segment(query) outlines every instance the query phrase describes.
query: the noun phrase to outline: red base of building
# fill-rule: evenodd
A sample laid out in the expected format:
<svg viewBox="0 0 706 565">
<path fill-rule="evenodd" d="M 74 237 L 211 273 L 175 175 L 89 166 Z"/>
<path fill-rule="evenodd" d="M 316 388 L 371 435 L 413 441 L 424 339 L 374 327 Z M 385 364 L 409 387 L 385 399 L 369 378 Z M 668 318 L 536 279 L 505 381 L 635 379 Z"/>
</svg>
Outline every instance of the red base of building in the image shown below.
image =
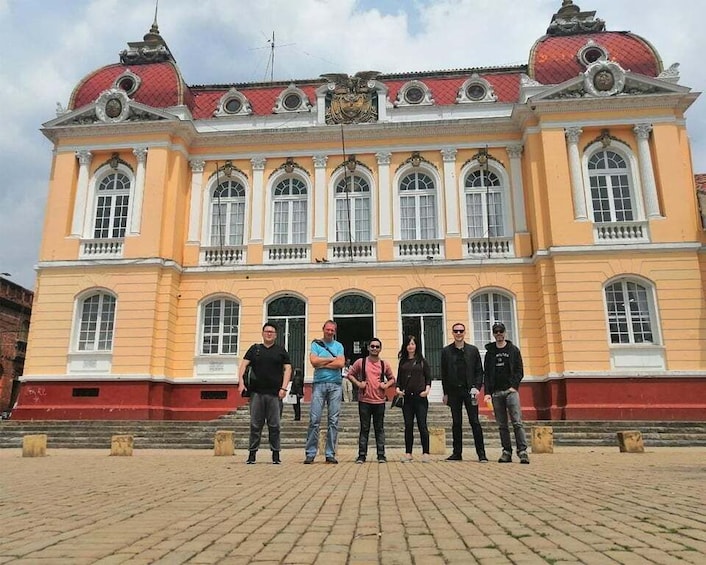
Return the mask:
<svg viewBox="0 0 706 565">
<path fill-rule="evenodd" d="M 234 410 L 246 403 L 235 384 L 182 384 L 171 382 L 127 381 L 47 381 L 22 383 L 18 400 L 10 416 L 16 420 L 165 420 L 202 421 L 213 420 Z M 706 418 L 706 379 L 698 377 L 638 377 L 632 378 L 568 378 L 542 382 L 524 383 L 520 389 L 524 420 L 601 420 L 700 421 Z M 310 399 L 310 385 L 306 385 L 305 400 Z"/>
</svg>

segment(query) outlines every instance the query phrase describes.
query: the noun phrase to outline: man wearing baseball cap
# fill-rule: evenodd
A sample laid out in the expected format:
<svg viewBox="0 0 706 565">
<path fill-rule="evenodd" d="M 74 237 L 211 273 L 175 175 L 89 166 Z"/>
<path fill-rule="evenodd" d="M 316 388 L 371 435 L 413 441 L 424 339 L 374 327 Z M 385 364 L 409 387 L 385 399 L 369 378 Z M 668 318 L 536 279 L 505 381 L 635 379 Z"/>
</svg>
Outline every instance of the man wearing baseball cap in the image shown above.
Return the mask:
<svg viewBox="0 0 706 565">
<path fill-rule="evenodd" d="M 520 383 L 524 376 L 522 356 L 518 347 L 506 339 L 506 326 L 501 322 L 495 322 L 492 327 L 492 331 L 495 341 L 486 345 L 486 353 L 484 363 L 485 378 L 484 382 L 486 403 L 492 399 L 493 409 L 498 426 L 503 451 L 498 463 L 510 463 L 512 459 L 512 447 L 509 429 L 508 416 L 514 431 L 517 454 L 521 464 L 529 464 L 529 458 L 527 452 L 527 443 L 522 421 L 520 401 L 518 390 Z"/>
</svg>

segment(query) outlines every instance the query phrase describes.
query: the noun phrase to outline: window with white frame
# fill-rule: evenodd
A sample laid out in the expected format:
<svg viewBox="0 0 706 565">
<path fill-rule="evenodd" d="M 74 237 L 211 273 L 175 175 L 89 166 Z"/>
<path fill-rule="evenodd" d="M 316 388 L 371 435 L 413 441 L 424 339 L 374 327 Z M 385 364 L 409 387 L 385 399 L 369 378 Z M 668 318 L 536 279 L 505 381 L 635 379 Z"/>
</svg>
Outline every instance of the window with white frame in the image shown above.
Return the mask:
<svg viewBox="0 0 706 565">
<path fill-rule="evenodd" d="M 296 177 L 289 177 L 281 181 L 274 187 L 273 200 L 273 244 L 298 244 L 307 242 L 307 186 L 302 180 Z"/>
<path fill-rule="evenodd" d="M 367 242 L 371 240 L 371 213 L 370 186 L 366 179 L 359 175 L 346 175 L 336 185 L 335 205 L 336 221 L 336 242 Z"/>
<path fill-rule="evenodd" d="M 503 195 L 504 189 L 501 179 L 495 172 L 478 168 L 468 174 L 464 183 L 467 227 L 469 238 L 498 237 L 505 235 L 505 231 L 503 211 Z"/>
<path fill-rule="evenodd" d="M 236 246 L 243 245 L 244 237 L 245 213 L 245 188 L 239 180 L 229 179 L 219 184 L 212 193 L 211 206 L 210 245 L 215 246 L 223 245 L 230 246 Z"/>
<path fill-rule="evenodd" d="M 202 341 L 201 354 L 206 355 L 237 354 L 238 348 L 239 313 L 239 304 L 233 300 L 225 298 L 218 298 L 205 303 L 202 307 L 201 326 Z"/>
<path fill-rule="evenodd" d="M 399 185 L 400 197 L 400 236 L 402 240 L 422 240 L 437 239 L 436 188 L 433 179 L 422 171 L 415 171 L 402 178 Z"/>
<path fill-rule="evenodd" d="M 610 342 L 614 344 L 657 344 L 657 339 L 655 332 L 655 314 L 653 306 L 651 289 L 636 281 L 624 279 L 612 283 L 605 287 L 605 295 L 610 338 Z"/>
<path fill-rule="evenodd" d="M 81 300 L 79 310 L 79 324 L 76 344 L 78 352 L 108 352 L 112 350 L 115 319 L 116 299 L 113 295 L 103 292 L 98 292 Z"/>
<path fill-rule="evenodd" d="M 513 306 L 513 299 L 507 295 L 496 291 L 490 291 L 477 294 L 472 298 L 471 303 L 473 331 L 473 342 L 480 350 L 484 352 L 484 345 L 492 341 L 492 325 L 497 322 L 502 322 L 506 328 L 506 339 L 516 341 L 514 325 Z"/>
<path fill-rule="evenodd" d="M 629 165 L 623 156 L 613 150 L 607 149 L 598 151 L 592 155 L 588 161 L 588 172 L 594 221 L 598 223 L 619 222 L 629 222 L 635 220 L 635 206 L 631 182 L 631 174 Z"/>
<path fill-rule="evenodd" d="M 93 239 L 124 238 L 128 224 L 129 204 L 131 184 L 130 178 L 121 171 L 109 173 L 98 182 L 96 189 L 96 203 L 93 233 Z"/>
</svg>

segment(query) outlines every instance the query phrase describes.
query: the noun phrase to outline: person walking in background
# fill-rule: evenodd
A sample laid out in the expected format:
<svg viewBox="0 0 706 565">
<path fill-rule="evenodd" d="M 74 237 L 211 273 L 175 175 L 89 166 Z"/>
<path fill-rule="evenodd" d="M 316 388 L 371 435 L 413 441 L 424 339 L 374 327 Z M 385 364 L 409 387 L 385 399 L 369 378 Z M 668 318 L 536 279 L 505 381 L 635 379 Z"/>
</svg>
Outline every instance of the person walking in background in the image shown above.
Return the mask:
<svg viewBox="0 0 706 565">
<path fill-rule="evenodd" d="M 350 369 L 351 364 L 351 360 L 347 357 L 346 360 L 345 365 L 342 371 L 343 381 L 342 379 L 343 395 L 343 402 L 351 402 L 353 399 L 353 386 L 350 380 L 346 378 Z"/>
<path fill-rule="evenodd" d="M 413 458 L 412 453 L 414 434 L 414 422 L 416 418 L 422 449 L 422 462 L 428 462 L 429 458 L 430 441 L 427 420 L 429 406 L 428 395 L 431 389 L 431 371 L 429 365 L 417 347 L 416 336 L 408 335 L 403 342 L 398 355 L 399 363 L 398 367 L 396 392 L 398 396 L 404 399 L 403 409 L 405 446 L 405 455 L 402 462 L 411 462 Z"/>
<path fill-rule="evenodd" d="M 441 371 L 443 391 L 443 402 L 448 405 L 451 411 L 452 421 L 453 452 L 446 460 L 451 461 L 462 461 L 462 408 L 465 406 L 472 432 L 476 451 L 479 461 L 483 463 L 488 461 L 485 451 L 483 433 L 479 418 L 478 396 L 483 382 L 483 369 L 480 354 L 478 348 L 465 342 L 465 325 L 461 323 L 456 323 L 452 327 L 454 341 L 442 349 L 441 356 Z"/>
<path fill-rule="evenodd" d="M 293 370 L 291 383 L 290 394 L 296 397 L 295 403 L 293 403 L 294 417 L 294 421 L 301 421 L 301 399 L 304 395 L 304 377 L 302 369 L 297 368 Z"/>
<path fill-rule="evenodd" d="M 263 343 L 252 345 L 245 354 L 240 364 L 238 373 L 240 394 L 246 390 L 244 375 L 249 366 L 255 377 L 248 386 L 250 397 L 250 416 L 249 455 L 246 464 L 255 464 L 257 451 L 260 445 L 262 432 L 265 422 L 268 426 L 270 448 L 272 452 L 272 460 L 274 464 L 280 464 L 280 421 L 282 400 L 286 394 L 291 375 L 291 362 L 288 352 L 282 347 L 276 344 L 277 331 L 274 325 L 267 323 L 262 328 Z"/>
<path fill-rule="evenodd" d="M 492 400 L 493 410 L 498 427 L 503 451 L 498 463 L 510 463 L 512 459 L 512 447 L 509 429 L 508 416 L 512 424 L 515 436 L 516 448 L 520 463 L 529 464 L 526 439 L 521 414 L 521 407 L 518 389 L 524 375 L 522 357 L 519 348 L 506 338 L 506 326 L 501 322 L 496 322 L 492 327 L 492 331 L 495 341 L 486 345 L 485 365 L 485 402 Z"/>
<path fill-rule="evenodd" d="M 309 360 L 314 369 L 310 417 L 307 435 L 304 464 L 313 464 L 318 448 L 319 431 L 324 405 L 327 406 L 328 421 L 325 448 L 325 459 L 328 464 L 338 464 L 335 453 L 342 396 L 342 370 L 345 364 L 343 344 L 335 340 L 337 325 L 333 320 L 327 320 L 323 327 L 323 339 L 314 340 L 311 345 Z"/>
<path fill-rule="evenodd" d="M 380 357 L 382 346 L 381 341 L 374 337 L 368 343 L 368 356 L 357 360 L 351 367 L 347 375 L 348 380 L 358 388 L 358 406 L 360 422 L 359 445 L 358 457 L 355 463 L 362 463 L 366 461 L 370 428 L 372 416 L 376 445 L 377 459 L 379 463 L 386 463 L 385 446 L 384 419 L 386 404 L 386 390 L 395 385 L 395 378 L 389 364 L 385 363 Z"/>
</svg>

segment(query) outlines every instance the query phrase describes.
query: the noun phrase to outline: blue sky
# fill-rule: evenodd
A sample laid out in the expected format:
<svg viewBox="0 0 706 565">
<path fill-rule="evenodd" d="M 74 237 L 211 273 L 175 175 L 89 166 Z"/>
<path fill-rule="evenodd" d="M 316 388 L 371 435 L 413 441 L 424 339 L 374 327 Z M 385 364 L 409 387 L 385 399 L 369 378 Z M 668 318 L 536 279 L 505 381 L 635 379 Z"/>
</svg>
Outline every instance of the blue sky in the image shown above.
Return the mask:
<svg viewBox="0 0 706 565">
<path fill-rule="evenodd" d="M 285 0 L 160 0 L 158 23 L 162 35 L 168 43 L 188 84 L 198 84 L 261 81 L 268 77 L 269 40 L 274 30 L 276 41 L 274 79 L 315 78 L 325 72 L 354 72 L 371 69 L 384 72 L 414 71 L 526 63 L 533 43 L 543 34 L 562 0 Z M 50 171 L 52 145 L 39 132 L 40 125 L 54 118 L 57 101 L 65 107 L 74 86 L 90 71 L 115 62 L 128 41 L 140 40 L 150 27 L 154 14 L 154 0 L 0 0 L 0 153 L 0 272 L 12 272 L 12 280 L 33 289 L 43 220 Z M 700 0 L 575 0 L 583 10 L 595 10 L 609 30 L 634 32 L 650 41 L 659 52 L 666 66 L 680 62 L 681 84 L 700 92 L 706 88 L 703 55 L 706 51 L 703 23 L 706 19 L 706 4 Z M 706 172 L 706 100 L 700 98 L 686 114 L 697 172 Z"/>
</svg>

